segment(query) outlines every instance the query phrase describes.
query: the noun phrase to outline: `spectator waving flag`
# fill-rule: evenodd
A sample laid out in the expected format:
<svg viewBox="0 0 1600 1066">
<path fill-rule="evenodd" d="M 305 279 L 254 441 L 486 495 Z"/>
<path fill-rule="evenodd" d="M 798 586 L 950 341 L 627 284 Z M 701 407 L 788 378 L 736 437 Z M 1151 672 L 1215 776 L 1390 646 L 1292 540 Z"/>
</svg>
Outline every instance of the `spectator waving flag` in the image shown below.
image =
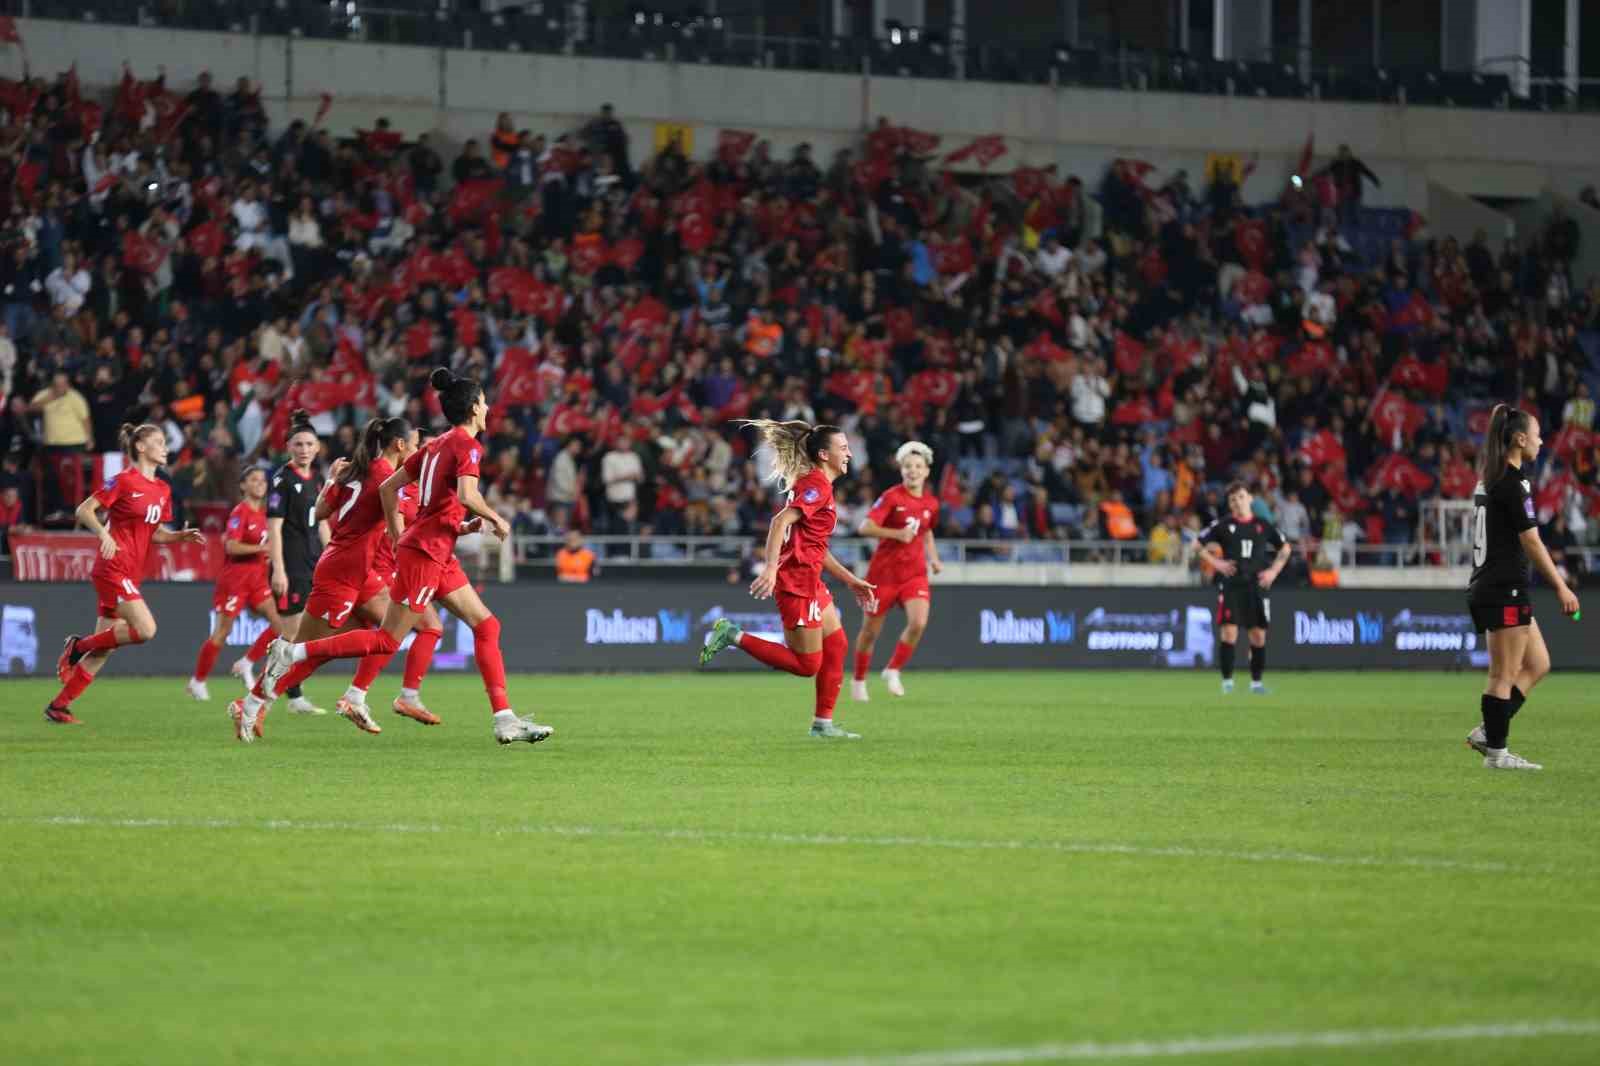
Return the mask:
<svg viewBox="0 0 1600 1066">
<path fill-rule="evenodd" d="M 1404 454 L 1396 452 L 1386 456 L 1374 464 L 1369 474 L 1369 484 L 1375 491 L 1392 491 L 1408 496 L 1416 496 L 1432 487 L 1434 479 Z"/>
<path fill-rule="evenodd" d="M 991 134 L 976 139 L 965 146 L 946 155 L 943 161 L 947 166 L 968 161 L 975 162 L 979 167 L 986 168 L 1008 151 L 1003 135 Z"/>
<path fill-rule="evenodd" d="M 725 129 L 721 129 L 718 134 L 716 151 L 719 159 L 726 165 L 732 166 L 743 160 L 755 143 L 757 136 L 753 131 Z"/>
</svg>

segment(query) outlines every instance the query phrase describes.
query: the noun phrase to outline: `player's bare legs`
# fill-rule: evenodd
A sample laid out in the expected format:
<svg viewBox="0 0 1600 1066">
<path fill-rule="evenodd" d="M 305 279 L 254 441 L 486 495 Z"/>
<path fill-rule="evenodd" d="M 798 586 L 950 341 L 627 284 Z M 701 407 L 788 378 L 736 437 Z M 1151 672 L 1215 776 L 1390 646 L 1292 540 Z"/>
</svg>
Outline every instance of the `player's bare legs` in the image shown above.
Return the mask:
<svg viewBox="0 0 1600 1066">
<path fill-rule="evenodd" d="M 848 645 L 836 607 L 831 604 L 822 613 L 820 627 L 793 627 L 785 630 L 785 645 L 779 645 L 744 632 L 727 619 L 718 619 L 700 657 L 702 666 L 723 649 L 736 646 L 766 665 L 798 676 L 814 678 L 817 687 L 811 736 L 856 739 L 858 735 L 839 728 L 832 719 L 842 681 Z"/>
<path fill-rule="evenodd" d="M 857 637 L 852 682 L 852 699 L 861 702 L 868 702 L 870 698 L 867 688 L 866 681 L 877 640 L 886 620 L 886 615 L 873 615 L 869 614 L 864 617 L 863 623 Z"/>
<path fill-rule="evenodd" d="M 1482 700 L 1484 765 L 1488 768 L 1505 769 L 1541 769 L 1540 764 L 1532 763 L 1509 751 L 1507 746 L 1511 716 L 1512 694 L 1525 667 L 1529 651 L 1536 634 L 1544 661 L 1543 668 L 1548 670 L 1548 652 L 1535 622 L 1527 626 L 1513 626 L 1487 631 L 1486 638 L 1489 647 L 1490 663 Z M 1469 736 L 1469 745 L 1476 738 Z"/>
<path fill-rule="evenodd" d="M 1526 632 L 1527 640 L 1521 659 L 1521 665 L 1505 699 L 1507 729 L 1533 689 L 1549 672 L 1551 667 L 1550 655 L 1537 619 L 1521 630 L 1508 630 L 1492 631 L 1485 635 L 1490 638 L 1491 680 L 1486 689 L 1486 696 L 1495 696 L 1493 682 L 1495 667 L 1494 638 L 1497 633 Z M 1482 722 L 1468 734 L 1467 745 L 1487 757 L 1489 749 L 1486 725 Z"/>
<path fill-rule="evenodd" d="M 239 615 L 235 614 L 218 614 L 216 626 L 199 650 L 196 667 L 187 687 L 188 694 L 196 700 L 205 701 L 209 699 L 207 679 L 226 642 L 227 637 Z M 267 633 L 282 635 L 286 621 L 278 615 L 274 601 L 268 598 L 248 608 L 268 623 Z"/>
<path fill-rule="evenodd" d="M 381 729 L 372 718 L 366 704 L 367 690 L 391 657 L 392 653 L 375 652 L 361 658 L 354 678 L 344 694 L 336 703 L 336 712 L 366 733 L 380 733 Z M 384 590 L 354 608 L 343 629 L 355 627 L 369 628 L 381 626 L 386 618 L 391 604 L 388 592 Z"/>
<path fill-rule="evenodd" d="M 1219 625 L 1219 664 L 1222 680 L 1222 693 L 1227 694 L 1234 691 L 1233 676 L 1235 658 L 1235 651 L 1238 635 L 1238 625 L 1229 623 Z"/>
</svg>

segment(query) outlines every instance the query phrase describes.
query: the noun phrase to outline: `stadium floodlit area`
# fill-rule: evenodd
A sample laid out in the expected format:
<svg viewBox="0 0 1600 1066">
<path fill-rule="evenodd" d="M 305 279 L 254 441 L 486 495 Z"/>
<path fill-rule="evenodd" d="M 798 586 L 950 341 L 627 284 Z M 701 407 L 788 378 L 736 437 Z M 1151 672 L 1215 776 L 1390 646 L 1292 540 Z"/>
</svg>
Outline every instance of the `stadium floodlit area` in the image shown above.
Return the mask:
<svg viewBox="0 0 1600 1066">
<path fill-rule="evenodd" d="M 271 715 L 264 743 L 235 744 L 221 699 L 196 706 L 170 678 L 100 685 L 76 707 L 86 726 L 54 728 L 21 708 L 44 705 L 54 686 L 31 680 L 6 686 L 0 894 L 0 1059 L 41 1064 L 515 1062 L 705 1066 L 736 1063 L 943 1064 L 1149 1060 L 1242 1063 L 1594 1063 L 1600 1053 L 1600 918 L 1595 901 L 1600 781 L 1592 771 L 1596 719 L 1588 677 L 1552 675 L 1518 719 L 1516 743 L 1545 773 L 1489 774 L 1460 741 L 1477 716 L 1476 673 L 1275 674 L 1271 696 L 1219 695 L 1213 673 L 925 673 L 908 674 L 909 697 L 840 706 L 860 742 L 809 740 L 810 686 L 792 678 L 743 674 L 513 677 L 516 706 L 558 726 L 549 744 L 496 748 L 477 685 L 464 679 L 429 680 L 429 701 L 446 719 L 431 730 L 394 717 L 373 738 L 338 720 Z M 308 692 L 330 704 L 343 677 L 316 679 Z"/>
</svg>

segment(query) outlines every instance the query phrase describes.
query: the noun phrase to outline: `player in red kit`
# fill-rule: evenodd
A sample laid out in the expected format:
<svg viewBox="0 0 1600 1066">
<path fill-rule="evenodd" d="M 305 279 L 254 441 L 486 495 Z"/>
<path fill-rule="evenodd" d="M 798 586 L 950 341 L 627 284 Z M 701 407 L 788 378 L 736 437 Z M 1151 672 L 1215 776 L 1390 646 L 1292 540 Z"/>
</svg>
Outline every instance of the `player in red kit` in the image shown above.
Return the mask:
<svg viewBox="0 0 1600 1066">
<path fill-rule="evenodd" d="M 489 697 L 495 739 L 502 744 L 543 741 L 554 729 L 517 716 L 509 705 L 498 622 L 469 583 L 454 553 L 456 538 L 473 528 L 468 512 L 503 541 L 511 534 L 509 523 L 485 502 L 478 487 L 482 447 L 475 438 L 485 427 L 489 407 L 477 382 L 439 367 L 429 378 L 452 429 L 415 453 L 379 488 L 388 527 L 397 542 L 397 568 L 392 600 L 380 629 L 341 634 L 308 643 L 273 642 L 257 693 L 235 704 L 236 736 L 248 742 L 259 707 L 330 659 L 394 654 L 404 636 L 419 625 L 429 605 L 436 600 L 473 629 L 475 659 Z M 398 496 L 404 486 L 415 483 L 418 491 L 418 520 L 402 530 Z"/>
<path fill-rule="evenodd" d="M 76 508 L 76 518 L 100 539 L 100 552 L 90 575 L 98 596 L 98 620 L 92 637 L 68 636 L 58 664 L 58 676 L 63 686 L 44 711 L 47 720 L 60 724 L 78 724 L 69 706 L 91 684 L 113 650 L 123 645 L 147 642 L 156 634 L 156 622 L 139 589 L 151 544 L 184 541 L 203 543 L 204 535 L 197 529 L 169 530 L 161 524 L 172 519 L 170 486 L 155 476 L 168 457 L 164 431 L 154 424 L 122 425 L 119 439 L 130 465 Z M 98 515 L 101 510 L 108 515 L 104 524 Z"/>
<path fill-rule="evenodd" d="M 754 597 L 775 596 L 785 633 L 785 646 L 743 632 L 727 618 L 717 620 L 699 656 L 703 666 L 724 649 L 735 646 L 773 668 L 816 679 L 816 696 L 811 736 L 856 739 L 859 735 L 842 730 L 833 720 L 848 645 L 837 610 L 821 574 L 825 571 L 845 582 L 868 613 L 875 611 L 874 586 L 851 572 L 832 555 L 827 546 L 837 521 L 832 484 L 847 472 L 851 456 L 847 438 L 839 427 L 764 420 L 749 420 L 773 454 L 780 487 L 786 489 L 784 506 L 770 524 L 764 555 L 765 567 L 750 586 Z"/>
<path fill-rule="evenodd" d="M 245 470 L 240 480 L 243 498 L 230 514 L 224 534 L 224 564 L 216 585 L 213 599 L 214 629 L 199 651 L 194 673 L 187 684 L 187 694 L 199 701 L 209 700 L 207 679 L 238 615 L 248 609 L 267 621 L 270 629 L 281 635 L 284 631 L 284 624 L 276 609 L 268 578 L 268 533 L 265 503 L 268 482 L 266 472 L 258 467 Z"/>
<path fill-rule="evenodd" d="M 866 615 L 857 638 L 852 687 L 853 700 L 868 701 L 866 679 L 876 642 L 889 610 L 898 605 L 905 607 L 906 624 L 882 677 L 890 694 L 902 697 L 905 693 L 900 674 L 925 632 L 930 610 L 929 569 L 937 575 L 942 569 L 933 532 L 939 513 L 938 500 L 927 488 L 934 452 L 924 443 L 913 441 L 902 445 L 895 454 L 903 481 L 880 496 L 859 529 L 862 534 L 879 539 L 868 569 L 867 580 L 876 586 L 877 610 Z"/>
</svg>

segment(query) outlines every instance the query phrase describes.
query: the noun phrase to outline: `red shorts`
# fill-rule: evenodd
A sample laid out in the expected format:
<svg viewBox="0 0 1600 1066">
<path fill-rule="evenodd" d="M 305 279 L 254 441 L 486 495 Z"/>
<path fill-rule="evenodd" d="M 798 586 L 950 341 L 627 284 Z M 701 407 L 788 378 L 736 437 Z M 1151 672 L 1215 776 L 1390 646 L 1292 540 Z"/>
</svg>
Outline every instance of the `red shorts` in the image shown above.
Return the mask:
<svg viewBox="0 0 1600 1066">
<path fill-rule="evenodd" d="M 437 598 L 444 597 L 468 584 L 467 576 L 455 556 L 451 555 L 445 563 L 439 563 L 425 553 L 401 545 L 397 552 L 397 571 L 391 586 L 391 596 L 394 602 L 399 602 L 420 613 Z"/>
<path fill-rule="evenodd" d="M 92 577 L 92 582 L 96 590 L 98 617 L 108 619 L 115 619 L 120 617 L 116 610 L 121 603 L 143 600 L 139 583 L 129 578 L 107 574 Z"/>
<path fill-rule="evenodd" d="M 931 600 L 931 590 L 929 581 L 926 575 L 904 582 L 876 581 L 869 572 L 867 580 L 876 585 L 874 593 L 877 599 L 877 610 L 873 613 L 873 617 L 885 616 L 894 606 L 902 606 L 914 599 Z"/>
<path fill-rule="evenodd" d="M 366 603 L 387 590 L 388 583 L 381 574 L 370 573 L 363 576 L 359 583 L 339 577 L 318 576 L 305 608 L 306 613 L 325 620 L 335 628 L 343 626 L 356 606 Z"/>
<path fill-rule="evenodd" d="M 803 595 L 781 589 L 775 590 L 775 598 L 784 630 L 818 628 L 822 626 L 824 613 L 834 603 L 825 582 L 818 580 L 811 595 Z"/>
<path fill-rule="evenodd" d="M 258 572 L 233 575 L 224 574 L 216 583 L 213 600 L 213 609 L 222 614 L 231 617 L 247 609 L 253 609 L 264 601 L 273 599 L 270 587 L 265 577 Z"/>
</svg>

